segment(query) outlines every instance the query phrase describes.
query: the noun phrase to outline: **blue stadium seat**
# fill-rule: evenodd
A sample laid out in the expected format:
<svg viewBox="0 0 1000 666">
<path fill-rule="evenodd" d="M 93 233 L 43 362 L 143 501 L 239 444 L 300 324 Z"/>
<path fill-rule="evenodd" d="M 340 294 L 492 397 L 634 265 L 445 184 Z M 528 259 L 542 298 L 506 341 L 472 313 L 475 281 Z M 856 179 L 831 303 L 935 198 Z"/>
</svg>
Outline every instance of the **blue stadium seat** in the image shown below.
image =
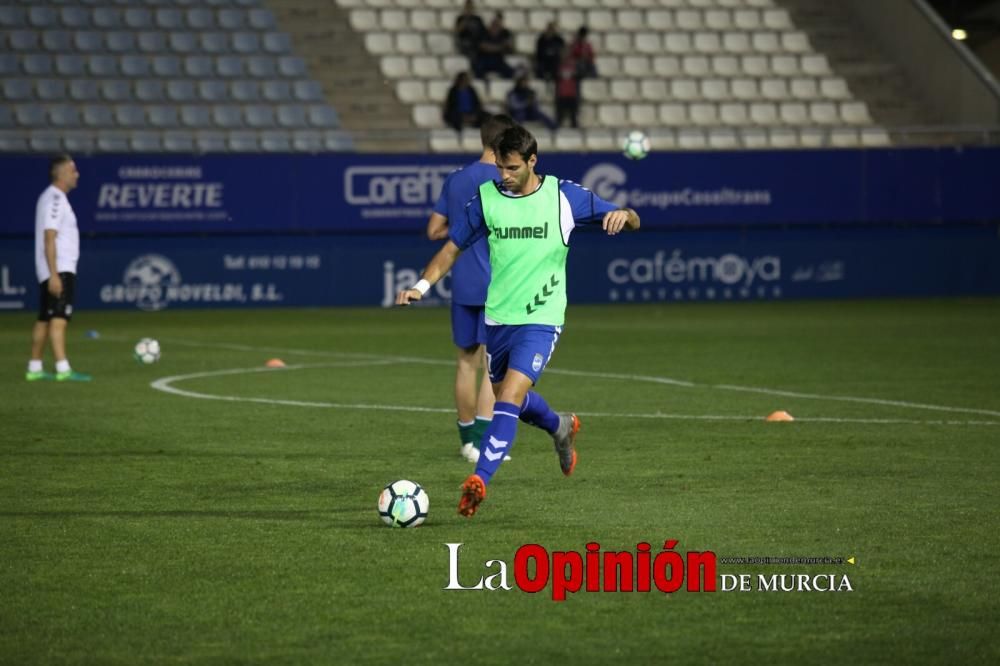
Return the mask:
<svg viewBox="0 0 1000 666">
<path fill-rule="evenodd" d="M 180 77 L 182 69 L 180 57 L 171 55 L 158 55 L 153 57 L 152 62 L 153 71 L 157 76 L 168 77 Z"/>
<path fill-rule="evenodd" d="M 138 45 L 140 51 L 157 54 L 167 51 L 167 34 L 159 31 L 144 31 L 138 33 Z"/>
<path fill-rule="evenodd" d="M 91 127 L 110 127 L 114 126 L 114 117 L 111 108 L 107 106 L 98 104 L 84 104 L 81 110 L 84 124 Z"/>
<path fill-rule="evenodd" d="M 187 127 L 203 128 L 211 126 L 212 122 L 211 111 L 210 107 L 203 105 L 183 105 L 180 110 L 181 123 Z"/>
<path fill-rule="evenodd" d="M 30 147 L 33 152 L 44 153 L 55 153 L 63 150 L 63 145 L 61 136 L 47 131 L 37 133 L 33 133 L 29 138 Z"/>
<path fill-rule="evenodd" d="M 60 104 L 50 107 L 49 112 L 49 118 L 52 125 L 61 128 L 78 128 L 81 124 L 81 119 L 79 111 L 75 105 L 65 104 Z"/>
<path fill-rule="evenodd" d="M 119 9 L 112 7 L 102 7 L 93 7 L 91 15 L 92 21 L 95 27 L 105 29 L 113 29 L 122 26 L 122 17 Z"/>
<path fill-rule="evenodd" d="M 238 56 L 219 56 L 215 58 L 215 69 L 219 76 L 230 78 L 240 77 L 244 75 L 244 60 Z"/>
<path fill-rule="evenodd" d="M 246 13 L 243 9 L 233 8 L 225 8 L 218 11 L 218 21 L 220 26 L 228 30 L 238 30 L 246 27 Z"/>
<path fill-rule="evenodd" d="M 139 30 L 150 29 L 154 27 L 153 13 L 150 9 L 143 7 L 129 7 L 124 10 L 124 22 L 128 27 Z"/>
<path fill-rule="evenodd" d="M 19 65 L 17 56 L 11 53 L 0 53 L 0 75 L 5 76 L 9 76 L 15 74 L 18 70 Z"/>
<path fill-rule="evenodd" d="M 73 38 L 71 32 L 64 30 L 46 30 L 42 32 L 42 45 L 45 50 L 57 53 L 66 53 L 71 51 L 73 47 Z"/>
<path fill-rule="evenodd" d="M 105 38 L 107 47 L 110 51 L 120 53 L 130 53 L 136 51 L 136 38 L 134 32 L 126 31 L 112 31 L 106 33 Z"/>
<path fill-rule="evenodd" d="M 247 16 L 247 21 L 250 27 L 256 30 L 263 31 L 275 30 L 277 25 L 274 15 L 270 10 L 263 8 L 253 8 L 248 11 Z"/>
<path fill-rule="evenodd" d="M 75 101 L 93 102 L 100 100 L 100 87 L 97 80 L 90 78 L 77 78 L 70 81 L 69 88 L 69 98 Z"/>
<path fill-rule="evenodd" d="M 169 32 L 168 42 L 170 50 L 177 53 L 184 54 L 189 54 L 198 52 L 200 48 L 198 35 L 188 32 L 175 32 Z"/>
<path fill-rule="evenodd" d="M 205 78 L 214 76 L 213 58 L 207 56 L 186 56 L 184 59 L 184 71 L 186 75 L 195 78 Z"/>
<path fill-rule="evenodd" d="M 305 78 L 308 76 L 306 64 L 302 59 L 296 56 L 281 56 L 278 61 L 278 69 L 282 76 L 293 78 Z"/>
<path fill-rule="evenodd" d="M 87 8 L 76 6 L 64 6 L 60 8 L 60 22 L 65 26 L 71 28 L 85 28 L 89 27 L 91 20 L 91 12 Z"/>
<path fill-rule="evenodd" d="M 324 146 L 327 151 L 341 152 L 346 151 L 352 151 L 354 147 L 352 138 L 347 132 L 336 131 L 328 131 L 324 133 Z"/>
<path fill-rule="evenodd" d="M 148 77 L 151 71 L 151 59 L 147 56 L 131 54 L 126 54 L 121 57 L 120 61 L 121 69 L 124 75 L 137 78 Z"/>
<path fill-rule="evenodd" d="M 274 59 L 269 56 L 251 56 L 247 61 L 248 71 L 250 75 L 260 78 L 267 78 L 277 76 L 278 68 Z"/>
<path fill-rule="evenodd" d="M 202 50 L 208 53 L 215 54 L 223 54 L 231 52 L 228 36 L 226 33 L 218 32 L 202 32 L 199 36 Z"/>
<path fill-rule="evenodd" d="M 265 52 L 279 55 L 290 54 L 292 49 L 290 37 L 286 33 L 272 32 L 268 32 L 263 35 L 262 43 Z"/>
<path fill-rule="evenodd" d="M 132 150 L 138 152 L 158 152 L 162 150 L 162 142 L 159 134 L 151 132 L 135 132 L 130 135 L 129 139 L 129 143 Z"/>
<path fill-rule="evenodd" d="M 200 132 L 196 135 L 195 140 L 198 151 L 205 153 L 218 152 L 225 152 L 227 149 L 227 142 L 225 134 L 218 132 Z"/>
<path fill-rule="evenodd" d="M 202 100 L 212 102 L 223 102 L 228 100 L 229 96 L 226 84 L 223 80 L 213 79 L 202 80 L 198 82 L 198 95 Z"/>
<path fill-rule="evenodd" d="M 335 111 L 332 107 L 325 105 L 313 105 L 309 107 L 308 112 L 310 125 L 318 128 L 331 129 L 339 126 L 339 119 Z"/>
<path fill-rule="evenodd" d="M 107 153 L 126 153 L 130 151 L 129 141 L 127 135 L 118 133 L 101 132 L 97 138 L 97 150 Z"/>
<path fill-rule="evenodd" d="M 67 87 L 66 82 L 62 79 L 38 79 L 35 84 L 36 94 L 38 98 L 44 101 L 62 101 L 67 99 Z"/>
<path fill-rule="evenodd" d="M 170 7 L 160 7 L 155 10 L 155 21 L 157 26 L 166 30 L 182 30 L 185 26 L 185 16 L 181 9 Z"/>
<path fill-rule="evenodd" d="M 65 149 L 72 154 L 85 153 L 90 153 L 94 151 L 96 147 L 96 141 L 94 135 L 88 131 L 81 133 L 69 133 L 64 136 L 63 141 Z"/>
<path fill-rule="evenodd" d="M 229 150 L 235 152 L 259 152 L 260 148 L 257 135 L 253 132 L 232 132 L 228 135 L 227 144 Z"/>
<path fill-rule="evenodd" d="M 31 26 L 41 29 L 53 27 L 57 25 L 58 21 L 58 13 L 56 9 L 45 5 L 33 6 L 28 9 L 28 22 Z"/>
<path fill-rule="evenodd" d="M 316 132 L 302 131 L 304 132 L 295 132 L 292 137 L 293 149 L 298 152 L 318 153 L 324 150 L 323 135 Z"/>
<path fill-rule="evenodd" d="M 85 76 L 86 72 L 87 61 L 83 58 L 76 54 L 58 54 L 55 60 L 55 69 L 58 74 L 62 76 L 73 77 L 80 77 Z"/>
<path fill-rule="evenodd" d="M 266 152 L 292 152 L 292 146 L 291 138 L 287 133 L 270 131 L 262 133 L 260 140 L 261 149 Z"/>
<path fill-rule="evenodd" d="M 14 127 L 14 115 L 10 106 L 6 105 L 0 105 L 0 129 L 5 129 Z"/>
<path fill-rule="evenodd" d="M 154 79 L 139 79 L 135 81 L 135 97 L 139 100 L 145 102 L 159 102 L 165 100 L 165 86 L 162 80 Z"/>
<path fill-rule="evenodd" d="M 214 28 L 216 24 L 215 19 L 215 14 L 211 9 L 203 8 L 191 8 L 186 11 L 186 22 L 189 27 L 195 30 L 208 30 Z"/>
<path fill-rule="evenodd" d="M 256 33 L 250 32 L 236 32 L 232 34 L 232 47 L 235 52 L 245 54 L 253 54 L 259 52 L 261 47 L 260 38 Z"/>
<path fill-rule="evenodd" d="M 107 101 L 120 102 L 131 100 L 132 96 L 131 83 L 127 80 L 119 79 L 102 80 L 100 85 L 102 98 Z"/>
<path fill-rule="evenodd" d="M 267 80 L 262 83 L 262 94 L 265 99 L 272 102 L 289 102 L 292 98 L 292 87 L 290 81 L 277 79 L 279 80 Z"/>
<path fill-rule="evenodd" d="M 87 58 L 89 72 L 94 76 L 103 77 L 112 77 L 119 75 L 119 61 L 116 56 L 106 55 L 90 55 Z"/>
<path fill-rule="evenodd" d="M 256 80 L 244 80 L 233 80 L 230 85 L 230 90 L 232 98 L 241 102 L 257 102 L 260 98 L 260 86 Z"/>
<path fill-rule="evenodd" d="M 0 136 L 0 152 L 15 153 L 26 153 L 30 151 L 29 145 L 27 139 L 22 135 L 8 135 L 4 134 Z M 0 116 L 3 116 L 3 111 L 0 111 Z"/>
<path fill-rule="evenodd" d="M 94 53 L 104 51 L 104 46 L 102 33 L 97 31 L 76 31 L 74 34 L 74 45 L 76 50 L 88 53 Z"/>
<path fill-rule="evenodd" d="M 195 153 L 196 147 L 194 140 L 190 134 L 186 132 L 182 133 L 173 132 L 169 132 L 163 136 L 163 150 L 170 152 Z"/>
<path fill-rule="evenodd" d="M 308 120 L 306 111 L 301 105 L 279 105 L 277 109 L 277 121 L 280 126 L 293 129 L 304 128 L 308 127 Z"/>
<path fill-rule="evenodd" d="M 142 128 L 146 123 L 146 116 L 144 108 L 142 106 L 130 104 L 116 106 L 114 111 L 117 124 L 122 127 L 135 128 Z"/>
<path fill-rule="evenodd" d="M 265 128 L 274 127 L 276 123 L 274 108 L 270 105 L 250 105 L 245 107 L 245 121 L 248 126 L 255 128 Z"/>
<path fill-rule="evenodd" d="M 293 83 L 294 96 L 297 100 L 307 102 L 323 102 L 324 98 L 321 85 L 318 82 L 310 80 L 300 80 Z"/>
<path fill-rule="evenodd" d="M 167 98 L 175 102 L 190 102 L 197 100 L 197 94 L 195 86 L 195 82 L 185 79 L 168 80 L 166 87 Z"/>
<path fill-rule="evenodd" d="M 11 49 L 18 51 L 35 51 L 39 49 L 39 32 L 32 30 L 15 30 L 8 33 L 8 40 Z"/>
<path fill-rule="evenodd" d="M 43 106 L 36 104 L 15 105 L 15 116 L 19 125 L 27 127 L 39 127 L 46 125 L 46 114 Z"/>
<path fill-rule="evenodd" d="M 176 106 L 170 105 L 154 105 L 149 107 L 148 113 L 150 124 L 155 127 L 162 128 L 173 128 L 178 126 L 180 122 L 178 110 Z"/>
<path fill-rule="evenodd" d="M 6 29 L 26 27 L 27 23 L 27 14 L 25 9 L 21 7 L 4 5 L 0 7 L 0 27 Z"/>
<path fill-rule="evenodd" d="M 2 94 L 4 101 L 31 101 L 35 97 L 31 79 L 24 79 L 18 78 L 16 79 L 5 79 L 2 83 Z"/>
<path fill-rule="evenodd" d="M 21 60 L 22 69 L 27 74 L 34 76 L 43 76 L 50 75 L 53 71 L 53 59 L 49 54 L 29 53 L 23 56 Z"/>
<path fill-rule="evenodd" d="M 213 105 L 212 110 L 212 121 L 216 126 L 227 129 L 234 128 L 238 128 L 243 126 L 243 118 L 242 107 L 238 105 Z"/>
</svg>

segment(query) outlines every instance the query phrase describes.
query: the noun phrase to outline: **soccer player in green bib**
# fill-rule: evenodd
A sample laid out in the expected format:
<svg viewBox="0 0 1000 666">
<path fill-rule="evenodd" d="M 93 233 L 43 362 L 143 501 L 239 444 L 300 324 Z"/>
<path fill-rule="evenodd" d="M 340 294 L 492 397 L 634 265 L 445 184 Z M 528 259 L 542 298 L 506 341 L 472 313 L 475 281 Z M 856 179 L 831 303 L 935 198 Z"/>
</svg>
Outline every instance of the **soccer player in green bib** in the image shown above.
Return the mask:
<svg viewBox="0 0 1000 666">
<path fill-rule="evenodd" d="M 480 441 L 481 454 L 475 472 L 464 481 L 458 512 L 470 518 L 486 496 L 486 488 L 514 441 L 519 420 L 544 429 L 552 436 L 563 475 L 571 475 L 578 459 L 574 443 L 581 424 L 575 413 L 555 413 L 541 396 L 532 390 L 561 336 L 566 306 L 566 263 L 570 234 L 578 224 L 599 223 L 608 235 L 639 228 L 640 220 L 634 210 L 617 208 L 576 183 L 536 173 L 537 144 L 532 134 L 519 125 L 505 130 L 493 145 L 500 181 L 489 181 L 479 186 L 479 194 L 465 206 L 465 221 L 452 220 L 448 241 L 424 269 L 421 281 L 397 294 L 397 306 L 420 300 L 430 287 L 447 273 L 460 253 L 485 235 L 488 242 L 492 275 L 486 298 L 487 366 L 496 397 L 493 420 Z"/>
</svg>

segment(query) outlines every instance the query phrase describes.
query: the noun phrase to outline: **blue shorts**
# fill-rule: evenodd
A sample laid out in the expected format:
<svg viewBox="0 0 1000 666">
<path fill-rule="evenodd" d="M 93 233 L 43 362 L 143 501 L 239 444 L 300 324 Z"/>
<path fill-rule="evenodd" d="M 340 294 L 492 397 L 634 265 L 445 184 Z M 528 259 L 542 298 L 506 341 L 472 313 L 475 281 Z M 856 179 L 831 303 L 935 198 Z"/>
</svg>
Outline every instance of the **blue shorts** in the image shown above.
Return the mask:
<svg viewBox="0 0 1000 666">
<path fill-rule="evenodd" d="M 527 324 L 525 325 L 497 325 L 487 326 L 487 363 L 491 382 L 496 383 L 503 381 L 508 369 L 516 370 L 528 376 L 536 383 L 554 351 L 557 342 L 562 332 L 562 326 Z"/>
<path fill-rule="evenodd" d="M 487 342 L 487 335 L 485 321 L 485 306 L 472 306 L 459 304 L 452 302 L 451 309 L 451 319 L 454 345 L 463 349 L 467 349 Z"/>
</svg>

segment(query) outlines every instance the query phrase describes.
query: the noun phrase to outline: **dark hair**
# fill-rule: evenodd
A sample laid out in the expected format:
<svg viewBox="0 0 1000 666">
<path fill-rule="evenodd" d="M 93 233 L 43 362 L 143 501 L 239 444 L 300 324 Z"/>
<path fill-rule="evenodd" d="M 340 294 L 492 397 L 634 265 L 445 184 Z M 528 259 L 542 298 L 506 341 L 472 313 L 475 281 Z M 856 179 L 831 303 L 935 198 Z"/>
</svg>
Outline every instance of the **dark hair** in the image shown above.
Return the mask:
<svg viewBox="0 0 1000 666">
<path fill-rule="evenodd" d="M 481 140 L 483 148 L 491 148 L 503 132 L 507 129 L 515 126 L 515 123 L 511 117 L 505 114 L 489 114 L 484 117 L 480 129 Z"/>
<path fill-rule="evenodd" d="M 514 153 L 518 153 L 526 163 L 533 154 L 537 155 L 537 142 L 531 133 L 522 126 L 516 125 L 503 131 L 492 146 L 497 157 L 501 159 Z"/>
<path fill-rule="evenodd" d="M 73 159 L 68 153 L 61 153 L 51 157 L 49 168 L 50 179 L 55 181 L 56 171 L 61 165 L 73 161 Z"/>
</svg>

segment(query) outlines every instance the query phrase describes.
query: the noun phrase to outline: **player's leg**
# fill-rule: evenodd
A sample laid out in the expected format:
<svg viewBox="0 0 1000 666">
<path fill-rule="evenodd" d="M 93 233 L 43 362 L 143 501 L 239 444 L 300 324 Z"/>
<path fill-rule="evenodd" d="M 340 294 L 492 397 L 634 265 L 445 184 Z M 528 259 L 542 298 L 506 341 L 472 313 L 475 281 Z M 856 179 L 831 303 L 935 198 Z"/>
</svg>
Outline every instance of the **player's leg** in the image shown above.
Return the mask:
<svg viewBox="0 0 1000 666">
<path fill-rule="evenodd" d="M 25 377 L 29 381 L 36 381 L 53 379 L 54 375 L 44 372 L 43 361 L 44 350 L 49 334 L 49 324 L 55 299 L 48 291 L 48 279 L 39 284 L 40 291 L 39 296 L 39 308 L 36 322 L 33 327 L 31 353 Z"/>
<path fill-rule="evenodd" d="M 483 429 L 477 426 L 479 396 L 477 390 L 479 386 L 478 373 L 482 363 L 483 353 L 482 346 L 485 342 L 485 330 L 483 330 L 481 309 L 453 303 L 451 309 L 451 317 L 453 341 L 457 349 L 455 385 L 455 402 L 458 419 L 457 425 L 460 442 L 460 452 L 469 462 L 474 462 L 478 456 L 478 443 Z"/>
<path fill-rule="evenodd" d="M 520 419 L 544 430 L 552 436 L 563 474 L 569 476 L 575 468 L 577 456 L 575 449 L 575 439 L 580 427 L 579 419 L 575 414 L 569 413 L 560 414 L 551 409 L 543 397 L 535 391 L 530 391 L 525 394 L 520 410 Z M 508 370 L 517 370 L 537 381 L 550 360 L 562 332 L 562 327 L 534 325 L 521 327 L 518 333 L 517 343 L 513 346 L 508 362 Z"/>
<path fill-rule="evenodd" d="M 72 316 L 75 291 L 75 275 L 71 273 L 59 273 L 63 283 L 63 293 L 55 299 L 49 324 L 49 337 L 51 346 L 56 362 L 56 381 L 90 381 L 90 375 L 74 371 L 69 362 L 66 351 L 66 332 Z"/>
</svg>

